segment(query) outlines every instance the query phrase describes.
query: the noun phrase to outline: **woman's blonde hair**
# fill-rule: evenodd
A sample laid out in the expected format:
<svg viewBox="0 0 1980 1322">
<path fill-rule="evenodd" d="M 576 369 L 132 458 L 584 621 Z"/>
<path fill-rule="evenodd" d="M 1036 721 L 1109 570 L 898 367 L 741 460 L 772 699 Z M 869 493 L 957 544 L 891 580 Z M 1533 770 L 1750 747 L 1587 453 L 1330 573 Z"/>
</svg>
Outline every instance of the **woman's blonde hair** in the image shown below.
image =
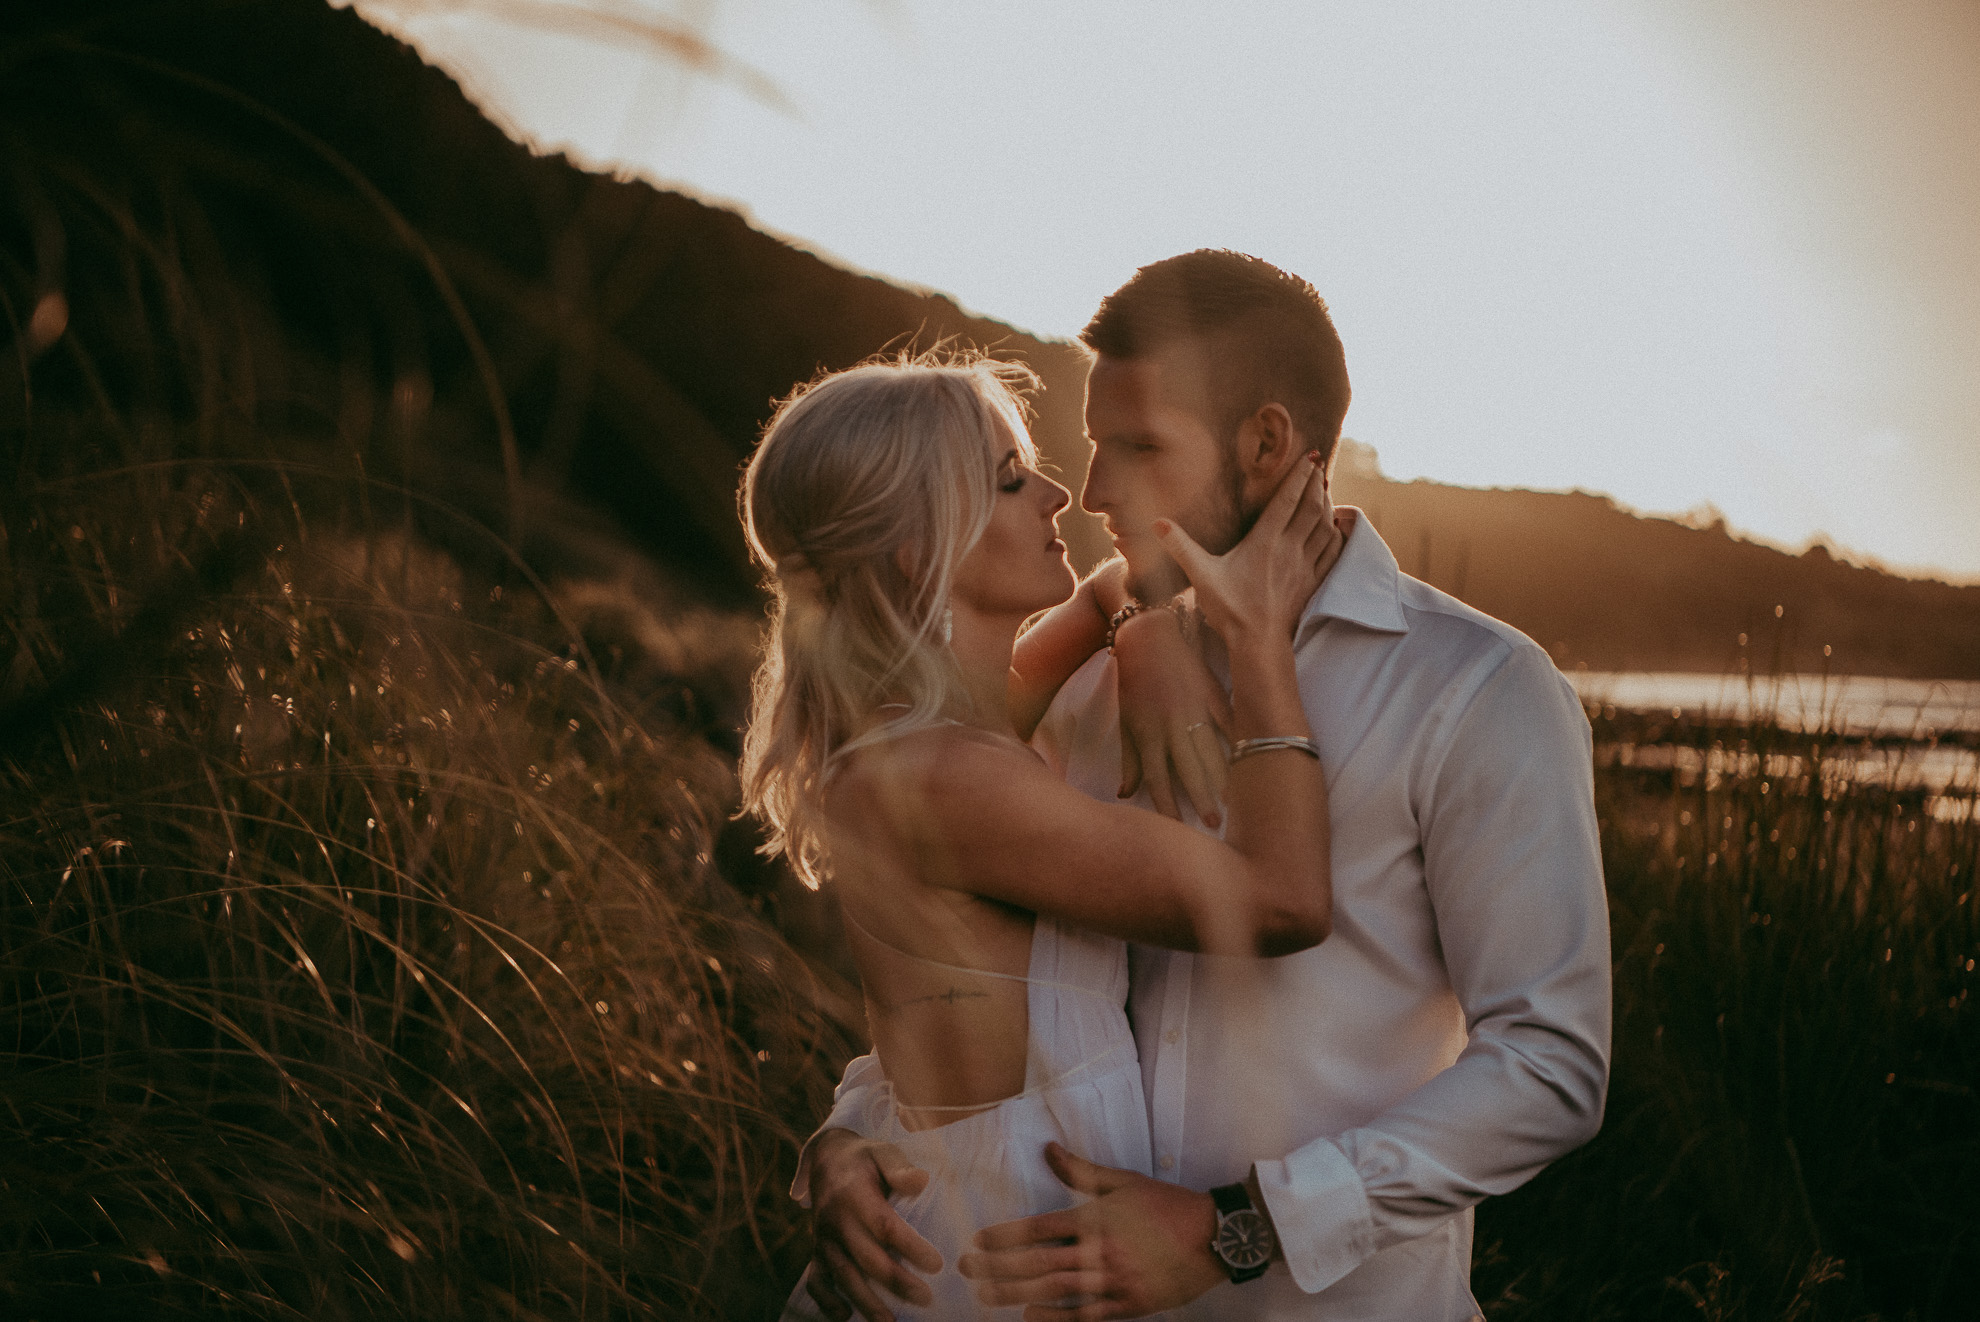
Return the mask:
<svg viewBox="0 0 1980 1322">
<path fill-rule="evenodd" d="M 1018 390 L 1037 386 L 1036 376 L 1022 364 L 948 354 L 875 361 L 816 379 L 781 402 L 746 470 L 739 501 L 749 547 L 766 572 L 772 603 L 764 658 L 756 673 L 741 765 L 743 806 L 767 825 L 766 853 L 782 852 L 805 883 L 816 888 L 825 873 L 819 821 L 826 782 L 838 759 L 864 744 L 936 723 L 967 705 L 959 671 L 945 644 L 948 598 L 956 568 L 984 533 L 992 514 L 1003 455 L 1015 447 L 1026 464 L 1035 459 Z M 900 713 L 876 724 L 871 719 L 883 704 Z"/>
</svg>

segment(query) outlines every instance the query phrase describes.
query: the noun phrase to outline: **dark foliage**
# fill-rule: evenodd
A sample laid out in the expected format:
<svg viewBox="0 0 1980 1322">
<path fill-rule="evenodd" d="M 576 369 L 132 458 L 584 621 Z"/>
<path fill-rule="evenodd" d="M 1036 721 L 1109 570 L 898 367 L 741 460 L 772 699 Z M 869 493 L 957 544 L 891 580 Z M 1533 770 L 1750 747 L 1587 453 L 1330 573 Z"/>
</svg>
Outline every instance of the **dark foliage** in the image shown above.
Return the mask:
<svg viewBox="0 0 1980 1322">
<path fill-rule="evenodd" d="M 1598 1138 L 1518 1191 L 1481 1208 L 1476 1288 L 1493 1318 L 1949 1319 L 1967 1316 L 1980 1266 L 1980 1018 L 1971 1002 L 1980 932 L 1974 894 L 1980 839 L 1970 800 L 1940 798 L 1913 786 L 1877 748 L 1828 733 L 1790 734 L 1768 726 L 1672 726 L 1596 713 L 1598 744 L 1687 741 L 1701 754 L 1690 770 L 1643 770 L 1611 765 L 1598 781 L 1616 966 L 1616 1056 L 1607 1120 Z"/>
</svg>

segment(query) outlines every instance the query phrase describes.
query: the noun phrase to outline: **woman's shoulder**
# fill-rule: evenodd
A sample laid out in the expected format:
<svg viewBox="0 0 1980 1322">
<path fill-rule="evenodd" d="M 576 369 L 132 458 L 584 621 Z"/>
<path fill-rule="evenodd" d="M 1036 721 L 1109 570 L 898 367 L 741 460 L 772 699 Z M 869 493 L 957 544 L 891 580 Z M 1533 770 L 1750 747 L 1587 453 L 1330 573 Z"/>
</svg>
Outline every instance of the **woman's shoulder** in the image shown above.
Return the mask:
<svg viewBox="0 0 1980 1322">
<path fill-rule="evenodd" d="M 957 722 L 944 722 L 901 733 L 851 750 L 835 774 L 829 799 L 843 807 L 879 799 L 900 807 L 926 808 L 959 794 L 967 795 L 1009 782 L 1010 777 L 1049 773 L 1040 755 L 1016 737 Z"/>
</svg>

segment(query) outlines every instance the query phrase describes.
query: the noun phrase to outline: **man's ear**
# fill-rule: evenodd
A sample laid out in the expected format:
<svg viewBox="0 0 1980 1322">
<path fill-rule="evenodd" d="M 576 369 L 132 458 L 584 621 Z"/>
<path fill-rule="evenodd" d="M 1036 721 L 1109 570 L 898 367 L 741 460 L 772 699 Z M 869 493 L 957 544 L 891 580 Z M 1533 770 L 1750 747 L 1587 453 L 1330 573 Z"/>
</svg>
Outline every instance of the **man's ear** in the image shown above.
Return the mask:
<svg viewBox="0 0 1980 1322">
<path fill-rule="evenodd" d="M 1263 484 L 1266 490 L 1273 489 L 1292 462 L 1304 453 L 1299 436 L 1288 411 L 1282 404 L 1271 402 L 1263 405 L 1241 425 L 1238 436 L 1238 457 L 1240 469 L 1249 483 Z"/>
</svg>

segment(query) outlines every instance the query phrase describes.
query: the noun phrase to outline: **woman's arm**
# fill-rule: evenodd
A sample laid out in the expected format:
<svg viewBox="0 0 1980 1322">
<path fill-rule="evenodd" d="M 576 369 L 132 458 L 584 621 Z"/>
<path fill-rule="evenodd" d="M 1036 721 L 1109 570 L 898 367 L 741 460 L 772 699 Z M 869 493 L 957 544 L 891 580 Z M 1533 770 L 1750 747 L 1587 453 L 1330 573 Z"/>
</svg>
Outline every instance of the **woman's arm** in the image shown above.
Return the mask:
<svg viewBox="0 0 1980 1322">
<path fill-rule="evenodd" d="M 1300 847 L 1274 848 L 1271 837 L 1291 831 L 1310 838 L 1311 814 L 1297 809 L 1280 817 L 1266 803 L 1276 785 L 1255 796 L 1265 838 L 1248 851 L 1138 808 L 1095 801 L 1068 786 L 1025 749 L 953 732 L 908 742 L 923 745 L 898 763 L 906 782 L 892 792 L 875 787 L 899 816 L 895 829 L 911 833 L 918 873 L 927 883 L 1013 904 L 1119 937 L 1169 948 L 1277 956 L 1308 947 L 1326 936 L 1329 907 L 1324 839 L 1301 841 L 1314 851 L 1288 868 L 1283 861 Z"/>
<path fill-rule="evenodd" d="M 1118 627 L 1114 648 L 1116 690 L 1120 716 L 1122 772 L 1119 796 L 1127 799 L 1145 784 L 1155 810 L 1180 820 L 1178 792 L 1187 798 L 1204 824 L 1215 830 L 1221 824 L 1226 775 L 1225 737 L 1231 726 L 1230 703 L 1223 689 L 1203 661 L 1196 640 L 1188 635 L 1179 617 L 1169 610 L 1148 610 L 1134 616 Z"/>
<path fill-rule="evenodd" d="M 1122 732 L 1122 775 L 1119 797 L 1130 798 L 1145 782 L 1156 810 L 1180 820 L 1177 791 L 1188 798 L 1202 820 L 1213 829 L 1220 825 L 1225 766 L 1221 733 L 1229 729 L 1229 702 L 1171 611 L 1147 609 L 1121 624 L 1115 646 Z M 1019 638 L 1014 652 L 1009 695 L 1014 729 L 1029 740 L 1062 685 L 1106 642 L 1109 620 L 1129 599 L 1125 562 L 1117 556 L 1099 566 L 1066 601 L 1048 611 Z"/>
<path fill-rule="evenodd" d="M 949 729 L 901 745 L 892 776 L 869 783 L 870 810 L 893 817 L 900 838 L 913 841 L 921 874 L 929 882 L 1030 908 L 1130 939 L 1177 948 L 1269 955 L 1290 953 L 1325 939 L 1332 915 L 1326 789 L 1318 759 L 1282 748 L 1241 759 L 1231 770 L 1231 824 L 1225 841 L 1132 808 L 1096 802 L 1068 787 L 1025 750 L 988 736 Z M 1205 613 L 1228 641 L 1235 689 L 1233 733 L 1239 738 L 1310 735 L 1294 671 L 1291 637 L 1300 610 L 1338 551 L 1338 538 L 1324 512 L 1315 465 L 1302 460 L 1244 542 L 1225 557 L 1210 557 L 1174 530 L 1172 550 L 1196 583 Z"/>
<path fill-rule="evenodd" d="M 1009 691 L 1012 722 L 1020 738 L 1029 739 L 1060 688 L 1093 654 L 1105 646 L 1109 619 L 1127 599 L 1124 561 L 1116 557 L 1099 565 L 1067 600 L 1050 609 L 1019 637 L 1014 651 Z"/>
</svg>

